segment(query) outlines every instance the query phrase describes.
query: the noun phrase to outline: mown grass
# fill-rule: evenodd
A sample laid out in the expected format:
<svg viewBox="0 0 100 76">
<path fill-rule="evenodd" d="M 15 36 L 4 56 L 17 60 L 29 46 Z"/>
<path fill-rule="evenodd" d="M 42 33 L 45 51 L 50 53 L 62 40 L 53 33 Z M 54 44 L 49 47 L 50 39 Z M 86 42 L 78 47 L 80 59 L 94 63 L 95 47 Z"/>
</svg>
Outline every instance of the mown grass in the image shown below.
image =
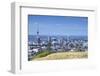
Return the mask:
<svg viewBox="0 0 100 76">
<path fill-rule="evenodd" d="M 75 59 L 84 58 L 88 58 L 88 52 L 67 52 L 53 53 L 45 52 L 43 53 L 38 55 L 32 60 L 52 60 L 65 59 L 74 59 L 77 58 Z"/>
</svg>

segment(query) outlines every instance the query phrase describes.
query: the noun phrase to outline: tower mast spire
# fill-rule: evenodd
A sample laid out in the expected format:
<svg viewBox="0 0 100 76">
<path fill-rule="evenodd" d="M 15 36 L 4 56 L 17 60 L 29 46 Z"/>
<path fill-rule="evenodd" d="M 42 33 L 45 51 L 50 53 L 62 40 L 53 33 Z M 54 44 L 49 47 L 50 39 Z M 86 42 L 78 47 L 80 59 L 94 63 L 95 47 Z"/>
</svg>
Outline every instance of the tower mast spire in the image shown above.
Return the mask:
<svg viewBox="0 0 100 76">
<path fill-rule="evenodd" d="M 39 25 L 37 23 L 37 42 L 39 46 L 41 41 L 41 39 L 40 41 L 39 32 Z"/>
<path fill-rule="evenodd" d="M 37 25 L 37 38 L 39 38 L 39 25 Z"/>
</svg>

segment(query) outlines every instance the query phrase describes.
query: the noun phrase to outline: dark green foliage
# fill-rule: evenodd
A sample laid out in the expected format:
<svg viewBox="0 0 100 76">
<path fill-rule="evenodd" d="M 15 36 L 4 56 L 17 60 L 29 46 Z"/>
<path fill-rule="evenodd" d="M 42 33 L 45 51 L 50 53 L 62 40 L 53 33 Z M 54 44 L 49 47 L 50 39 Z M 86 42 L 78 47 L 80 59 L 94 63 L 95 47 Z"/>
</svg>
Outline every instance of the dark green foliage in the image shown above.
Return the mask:
<svg viewBox="0 0 100 76">
<path fill-rule="evenodd" d="M 34 58 L 38 58 L 47 56 L 47 55 L 51 54 L 51 52 L 47 50 L 43 51 L 38 52 Z"/>
</svg>

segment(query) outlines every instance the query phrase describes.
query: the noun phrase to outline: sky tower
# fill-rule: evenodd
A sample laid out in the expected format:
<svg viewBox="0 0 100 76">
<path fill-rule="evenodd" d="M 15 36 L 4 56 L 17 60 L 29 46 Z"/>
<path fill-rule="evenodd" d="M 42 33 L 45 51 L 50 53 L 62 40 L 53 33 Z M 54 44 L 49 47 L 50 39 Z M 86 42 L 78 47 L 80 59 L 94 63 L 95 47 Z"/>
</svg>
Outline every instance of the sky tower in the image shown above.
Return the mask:
<svg viewBox="0 0 100 76">
<path fill-rule="evenodd" d="M 39 37 L 39 25 L 37 25 L 37 40 Z"/>
<path fill-rule="evenodd" d="M 41 39 L 40 41 L 39 32 L 39 25 L 37 25 L 37 42 L 39 46 L 41 41 Z"/>
</svg>

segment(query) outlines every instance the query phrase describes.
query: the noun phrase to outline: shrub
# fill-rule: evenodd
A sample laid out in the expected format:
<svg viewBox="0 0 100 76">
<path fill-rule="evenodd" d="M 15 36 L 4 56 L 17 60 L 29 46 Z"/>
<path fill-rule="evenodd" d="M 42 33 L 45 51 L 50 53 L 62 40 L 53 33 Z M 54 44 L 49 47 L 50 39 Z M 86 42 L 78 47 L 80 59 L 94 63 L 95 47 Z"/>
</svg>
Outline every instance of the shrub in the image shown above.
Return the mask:
<svg viewBox="0 0 100 76">
<path fill-rule="evenodd" d="M 51 52 L 47 50 L 39 52 L 38 52 L 34 58 L 38 58 L 47 56 L 47 55 L 51 54 Z"/>
</svg>

